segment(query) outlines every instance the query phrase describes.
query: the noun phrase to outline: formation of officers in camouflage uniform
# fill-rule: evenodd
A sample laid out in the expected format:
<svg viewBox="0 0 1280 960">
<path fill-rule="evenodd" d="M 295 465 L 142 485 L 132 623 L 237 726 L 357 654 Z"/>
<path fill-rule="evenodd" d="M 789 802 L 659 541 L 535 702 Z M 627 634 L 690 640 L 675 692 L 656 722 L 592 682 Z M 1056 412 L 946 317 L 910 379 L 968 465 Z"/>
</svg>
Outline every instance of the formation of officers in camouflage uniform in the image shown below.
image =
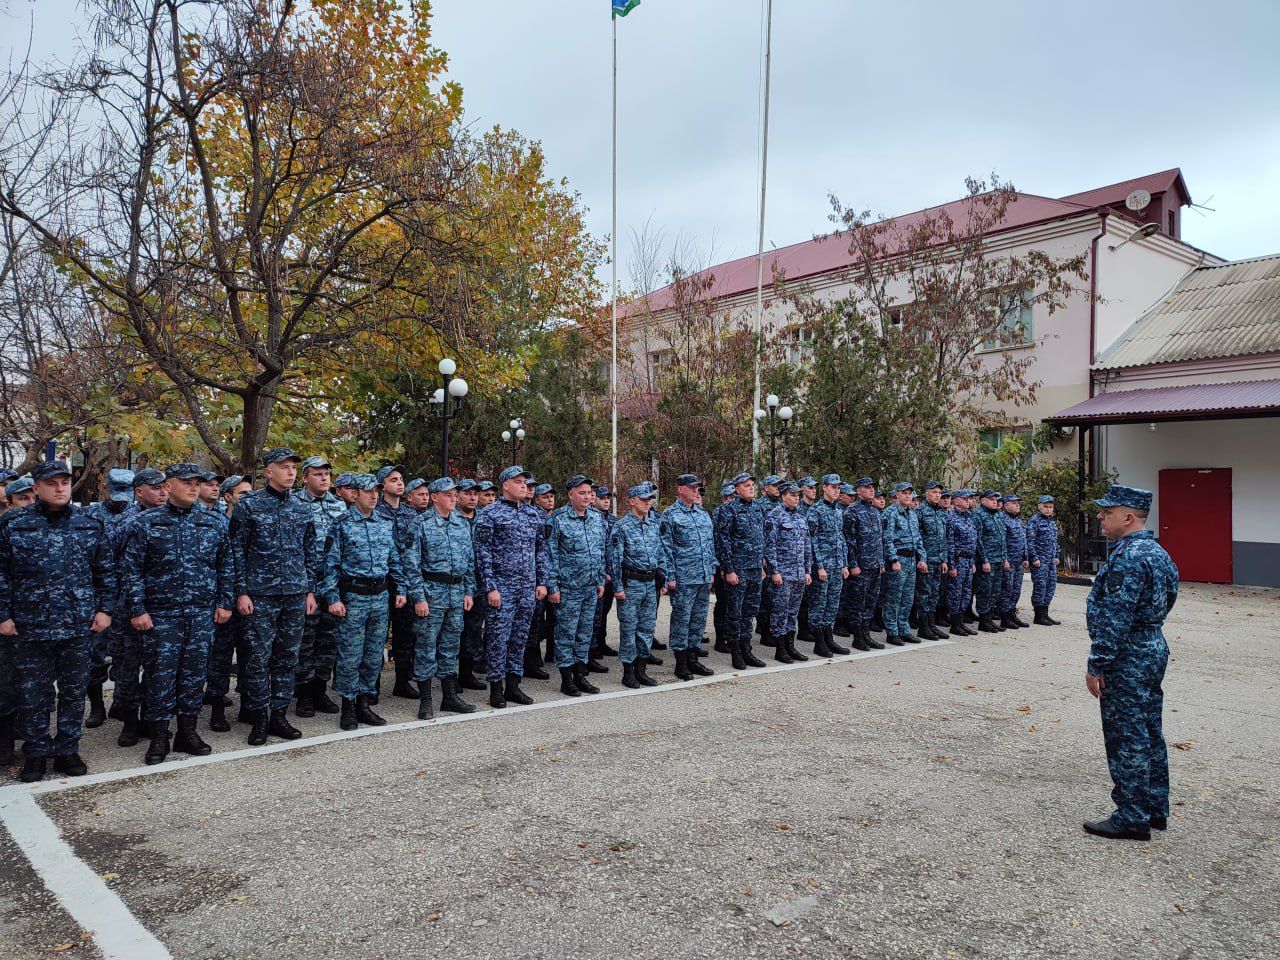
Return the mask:
<svg viewBox="0 0 1280 960">
<path fill-rule="evenodd" d="M 851 653 L 835 638 L 848 636 L 859 651 L 909 643 L 961 634 L 1027 627 L 1016 614 L 1025 568 L 1032 572 L 1034 623 L 1047 625 L 1060 557 L 1052 497 L 1041 497 L 1031 523 L 1022 523 L 1018 496 L 973 491 L 926 483 L 922 501 L 908 482 L 894 485 L 889 504 L 871 478 L 762 479 L 741 472 L 720 488 L 721 503 L 708 514 L 697 475 L 678 476 L 675 502 L 659 512 L 653 483 L 629 487 L 623 516 L 613 517 L 611 491 L 580 474 L 562 484 L 568 502 L 556 507 L 557 491 L 517 465 L 503 470 L 496 481 L 406 479 L 401 466 L 333 477 L 327 460 L 276 447 L 264 455 L 260 488 L 243 476 L 221 478 L 188 462 L 157 470 L 109 470 L 104 501 L 82 509 L 70 503 L 72 474 L 65 462 L 44 462 L 27 479 L 0 475 L 10 509 L 0 518 L 0 763 L 12 763 L 14 738 L 23 739 L 23 781 L 42 779 L 51 757 L 55 772 L 76 777 L 87 770 L 77 751 L 82 729 L 120 720 L 119 746 L 131 747 L 146 739 L 145 763 L 162 763 L 170 753 L 209 754 L 196 726 L 205 705 L 210 729 L 227 733 L 233 659 L 240 713 L 250 745 L 302 736 L 287 715 L 336 714 L 342 730 L 387 723 L 376 711 L 388 634 L 395 677 L 391 695 L 418 700 L 418 718 L 433 717 L 435 680 L 444 712 L 473 712 L 462 691 L 487 691 L 491 707 L 532 703 L 524 679 L 550 679 L 542 664 L 553 661 L 567 697 L 600 693 L 591 680 L 605 654 L 619 656 L 626 687 L 653 686 L 656 652 L 670 648 L 678 680 L 711 675 L 703 645 L 710 594 L 715 592 L 715 649 L 730 654 L 735 671 L 765 666 L 751 649 L 756 632 L 780 664 L 808 660 L 796 642 L 810 643 L 819 658 Z M 666 645 L 654 638 L 661 596 L 671 607 Z M 607 611 L 616 602 L 620 649 L 605 644 Z M 108 678 L 115 683 L 109 711 L 102 690 Z"/>
</svg>

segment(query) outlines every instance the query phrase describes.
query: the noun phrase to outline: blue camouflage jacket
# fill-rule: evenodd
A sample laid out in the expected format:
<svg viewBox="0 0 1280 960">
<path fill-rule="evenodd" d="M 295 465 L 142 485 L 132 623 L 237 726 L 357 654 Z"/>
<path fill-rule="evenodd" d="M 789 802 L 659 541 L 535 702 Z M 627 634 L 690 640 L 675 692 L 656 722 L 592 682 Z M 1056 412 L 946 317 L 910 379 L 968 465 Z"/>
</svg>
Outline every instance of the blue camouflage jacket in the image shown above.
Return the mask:
<svg viewBox="0 0 1280 960">
<path fill-rule="evenodd" d="M 546 538 L 548 561 L 548 592 L 554 594 L 564 587 L 604 586 L 607 544 L 606 526 L 602 512 L 589 506 L 580 517 L 571 505 L 566 504 L 552 512 L 547 521 Z"/>
<path fill-rule="evenodd" d="M 715 552 L 722 574 L 740 574 L 762 570 L 764 559 L 764 512 L 756 501 L 746 501 L 739 497 L 720 506 L 715 529 Z"/>
<path fill-rule="evenodd" d="M 102 521 L 105 529 L 109 530 L 125 516 L 131 504 L 126 504 L 123 509 L 113 512 L 109 508 L 108 501 L 98 501 L 85 508 L 84 512 L 89 515 L 94 516 Z"/>
<path fill-rule="evenodd" d="M 1031 561 L 1039 561 L 1043 564 L 1053 565 L 1054 561 L 1058 559 L 1060 550 L 1058 525 L 1054 519 L 1038 512 L 1027 521 L 1027 540 L 1028 556 Z"/>
<path fill-rule="evenodd" d="M 771 573 L 778 573 L 787 581 L 802 581 L 813 568 L 814 557 L 807 518 L 797 509 L 790 509 L 780 502 L 766 517 L 764 557 Z"/>
<path fill-rule="evenodd" d="M 612 578 L 611 566 L 612 566 L 609 555 L 612 549 L 612 532 L 619 518 L 612 515 L 609 511 L 603 510 L 593 505 L 588 509 L 593 509 L 600 513 L 603 519 L 605 527 L 606 577 Z"/>
<path fill-rule="evenodd" d="M 809 529 L 815 566 L 826 570 L 830 574 L 839 574 L 847 565 L 847 546 L 843 531 L 843 518 L 838 501 L 829 503 L 824 499 L 819 499 L 805 514 Z"/>
<path fill-rule="evenodd" d="M 121 565 L 122 608 L 129 618 L 165 611 L 189 612 L 233 609 L 233 572 L 227 530 L 210 510 L 197 507 L 186 509 L 166 504 L 140 514 L 130 526 Z"/>
<path fill-rule="evenodd" d="M 884 565 L 885 548 L 881 514 L 871 501 L 859 500 L 844 510 L 842 523 L 846 543 L 849 566 L 854 566 L 877 569 Z"/>
<path fill-rule="evenodd" d="M 980 505 L 974 515 L 977 544 L 975 555 L 975 565 L 979 567 L 984 563 L 990 564 L 993 572 L 1007 560 L 1007 548 L 1005 528 L 1002 518 L 1002 511 L 990 509 Z"/>
<path fill-rule="evenodd" d="M 531 505 L 501 498 L 481 511 L 472 530 L 481 592 L 518 588 L 533 591 L 537 585 L 547 585 L 547 557 L 542 527 L 544 520 L 542 511 Z"/>
<path fill-rule="evenodd" d="M 884 540 L 884 563 L 887 568 L 896 562 L 914 564 L 925 557 L 925 551 L 916 510 L 906 509 L 895 503 L 886 507 L 882 516 L 882 521 Z"/>
<path fill-rule="evenodd" d="M 117 585 L 114 561 L 101 520 L 89 514 L 69 508 L 52 513 L 39 501 L 14 513 L 13 518 L 0 525 L 0 622 L 13 618 L 20 633 L 37 636 L 44 630 L 86 629 L 97 612 L 113 614 Z"/>
<path fill-rule="evenodd" d="M 305 487 L 295 494 L 296 498 L 310 509 L 315 533 L 315 541 L 317 545 L 317 558 L 322 568 L 325 561 L 324 548 L 328 541 L 329 528 L 348 511 L 348 506 L 343 500 L 330 491 L 321 498 L 314 497 Z"/>
<path fill-rule="evenodd" d="M 931 563 L 942 563 L 948 560 L 948 511 L 940 505 L 934 506 L 926 500 L 916 512 L 925 553 L 924 559 Z"/>
<path fill-rule="evenodd" d="M 415 522 L 418 515 L 403 498 L 397 506 L 393 507 L 381 497 L 376 504 L 375 511 L 381 516 L 392 521 L 395 538 L 398 548 L 403 552 L 408 550 L 412 540 Z"/>
<path fill-rule="evenodd" d="M 662 543 L 659 532 L 660 522 L 650 514 L 643 519 L 629 511 L 613 525 L 609 555 L 609 572 L 615 592 L 622 591 L 627 577 L 644 579 L 643 574 L 652 570 L 651 581 L 665 580 Z"/>
<path fill-rule="evenodd" d="M 659 534 L 662 552 L 661 567 L 667 580 L 682 585 L 710 584 L 717 568 L 717 547 L 711 517 L 697 504 L 686 506 L 683 501 L 678 500 L 663 512 L 659 522 Z"/>
<path fill-rule="evenodd" d="M 1021 519 L 1004 512 L 1003 517 L 1005 526 L 1006 546 L 1006 558 L 1015 569 L 1019 569 L 1023 561 L 1027 559 L 1027 538 L 1026 527 Z"/>
<path fill-rule="evenodd" d="M 415 522 L 413 540 L 407 559 L 410 601 L 415 603 L 424 600 L 439 602 L 445 596 L 457 594 L 457 602 L 461 603 L 461 597 L 474 596 L 476 591 L 475 560 L 470 523 L 455 510 L 446 519 L 433 508 L 418 515 Z M 462 578 L 457 585 L 424 578 L 424 574 L 434 574 Z"/>
<path fill-rule="evenodd" d="M 948 529 L 948 564 L 955 568 L 962 559 L 972 563 L 976 553 L 977 541 L 977 533 L 974 517 L 969 509 L 954 509 L 947 515 Z"/>
<path fill-rule="evenodd" d="M 354 505 L 331 526 L 326 554 L 325 572 L 320 591 L 329 605 L 342 602 L 341 581 L 348 578 L 363 578 L 369 580 L 390 580 L 398 595 L 410 595 L 412 582 L 406 574 L 401 552 L 396 542 L 393 522 L 376 509 L 367 517 Z"/>
<path fill-rule="evenodd" d="M 316 591 L 317 552 L 323 548 L 315 540 L 311 511 L 288 491 L 282 493 L 268 486 L 248 492 L 239 500 L 232 515 L 230 530 L 236 596 L 284 596 Z"/>
<path fill-rule="evenodd" d="M 1115 671 L 1137 670 L 1168 657 L 1168 647 L 1161 628 L 1177 599 L 1179 573 L 1172 560 L 1150 531 L 1141 530 L 1129 534 L 1115 543 L 1106 562 L 1096 575 L 1086 605 L 1087 626 L 1092 641 L 1087 668 L 1089 673 L 1096 676 Z"/>
</svg>

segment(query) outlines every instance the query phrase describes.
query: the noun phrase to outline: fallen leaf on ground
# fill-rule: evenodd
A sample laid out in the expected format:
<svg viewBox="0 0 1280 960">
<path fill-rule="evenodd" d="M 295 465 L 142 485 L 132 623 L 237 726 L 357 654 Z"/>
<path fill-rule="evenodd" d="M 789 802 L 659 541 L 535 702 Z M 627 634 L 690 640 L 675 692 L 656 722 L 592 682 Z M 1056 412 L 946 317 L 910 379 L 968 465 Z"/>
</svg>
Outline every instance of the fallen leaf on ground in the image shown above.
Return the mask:
<svg viewBox="0 0 1280 960">
<path fill-rule="evenodd" d="M 791 825 L 784 823 L 780 823 L 776 825 L 777 829 L 785 831 L 791 829 Z"/>
<path fill-rule="evenodd" d="M 103 880 L 111 880 L 119 878 L 120 874 L 117 872 L 106 872 L 101 875 Z"/>
<path fill-rule="evenodd" d="M 1032 710 L 1031 706 L 1024 705 L 1016 708 L 1018 712 L 1026 713 L 1030 713 Z"/>
<path fill-rule="evenodd" d="M 1185 742 L 1179 742 L 1174 744 L 1174 748 L 1184 751 L 1190 751 L 1196 742 L 1197 741 L 1192 740 Z"/>
<path fill-rule="evenodd" d="M 1032 733 L 1036 732 L 1036 727 L 1037 726 L 1033 725 L 1029 727 L 1028 728 L 1028 732 L 1032 732 Z"/>
<path fill-rule="evenodd" d="M 935 759 L 943 761 L 950 760 L 952 756 L 943 754 L 938 754 L 940 755 L 936 755 Z"/>
<path fill-rule="evenodd" d="M 76 944 L 71 942 L 65 942 L 67 943 L 56 944 L 52 949 L 56 952 L 63 952 L 76 946 Z"/>
</svg>

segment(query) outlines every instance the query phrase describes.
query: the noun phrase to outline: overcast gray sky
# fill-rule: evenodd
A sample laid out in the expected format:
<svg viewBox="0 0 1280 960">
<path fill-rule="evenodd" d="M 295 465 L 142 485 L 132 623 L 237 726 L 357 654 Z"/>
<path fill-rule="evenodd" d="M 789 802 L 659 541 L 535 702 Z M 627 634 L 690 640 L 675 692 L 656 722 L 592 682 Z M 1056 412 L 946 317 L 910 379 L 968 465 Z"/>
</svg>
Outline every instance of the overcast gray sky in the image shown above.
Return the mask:
<svg viewBox="0 0 1280 960">
<path fill-rule="evenodd" d="M 1280 4 L 1275 0 L 1200 2 L 1181 0 L 1077 0 L 1069 5 L 1021 2 L 775 0 L 767 244 L 783 246 L 829 229 L 827 193 L 883 214 L 902 213 L 958 197 L 966 175 L 996 171 L 1026 192 L 1058 196 L 1180 165 L 1194 200 L 1217 211 L 1184 216 L 1184 239 L 1224 257 L 1239 258 L 1280 252 Z M 627 280 L 630 230 L 649 218 L 670 237 L 683 231 L 724 259 L 755 252 L 762 0 L 646 0 L 619 22 L 619 225 L 621 278 Z M 553 174 L 568 178 L 590 208 L 590 227 L 603 236 L 610 228 L 610 19 L 606 0 L 435 0 L 436 40 L 448 53 L 471 120 L 482 126 L 501 124 L 543 141 Z M 74 49 L 76 0 L 0 0 L 0 46 L 8 47 L 34 23 L 36 52 L 45 55 Z"/>
</svg>

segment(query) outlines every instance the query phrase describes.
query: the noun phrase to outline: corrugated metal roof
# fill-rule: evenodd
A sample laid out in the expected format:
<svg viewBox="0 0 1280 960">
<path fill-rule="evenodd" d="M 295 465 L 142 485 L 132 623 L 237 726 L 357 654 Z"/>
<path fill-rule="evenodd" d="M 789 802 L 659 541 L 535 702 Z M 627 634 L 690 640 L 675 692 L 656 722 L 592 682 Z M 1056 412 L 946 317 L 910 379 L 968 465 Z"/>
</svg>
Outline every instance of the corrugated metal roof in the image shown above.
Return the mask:
<svg viewBox="0 0 1280 960">
<path fill-rule="evenodd" d="M 1222 358 L 1280 351 L 1280 254 L 1267 257 L 1194 269 L 1158 303 L 1147 310 L 1121 338 L 1102 355 L 1095 368 L 1105 370 L 1172 362 Z"/>
<path fill-rule="evenodd" d="M 1280 380 L 1238 382 L 1188 385 L 1120 391 L 1098 395 L 1046 418 L 1047 422 L 1063 425 L 1075 424 L 1143 422 L 1154 420 L 1193 419 L 1200 417 L 1280 415 Z"/>
</svg>

